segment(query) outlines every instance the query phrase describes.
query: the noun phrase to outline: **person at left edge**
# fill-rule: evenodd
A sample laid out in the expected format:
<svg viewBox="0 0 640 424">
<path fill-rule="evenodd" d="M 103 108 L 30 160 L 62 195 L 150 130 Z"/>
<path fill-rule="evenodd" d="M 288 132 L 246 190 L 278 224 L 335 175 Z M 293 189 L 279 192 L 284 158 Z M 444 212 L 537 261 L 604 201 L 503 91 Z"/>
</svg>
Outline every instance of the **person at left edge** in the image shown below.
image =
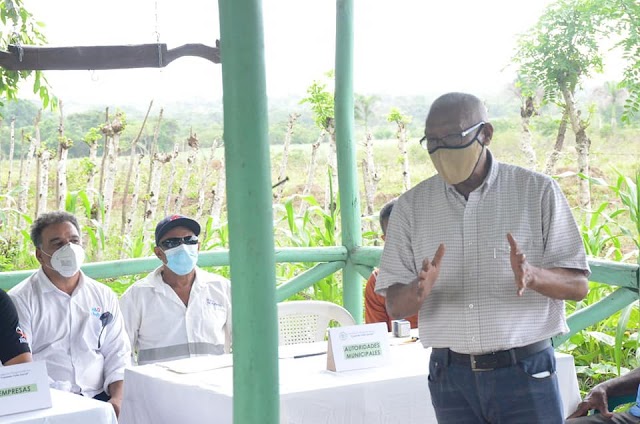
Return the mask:
<svg viewBox="0 0 640 424">
<path fill-rule="evenodd" d="M 231 284 L 226 278 L 206 271 L 196 266 L 200 245 L 198 238 L 201 229 L 197 221 L 182 215 L 176 214 L 165 217 L 157 224 L 155 232 L 156 245 L 154 252 L 163 263 L 148 275 L 128 288 L 119 300 L 136 361 L 139 365 L 203 355 L 216 355 L 230 352 L 231 341 Z"/>
<path fill-rule="evenodd" d="M 51 387 L 110 402 L 118 417 L 122 400 L 124 372 L 125 367 L 130 365 L 130 346 L 115 293 L 108 287 L 88 277 L 80 270 L 85 254 L 81 244 L 80 227 L 75 216 L 63 211 L 56 211 L 40 215 L 31 226 L 31 238 L 36 250 L 36 257 L 41 266 L 34 274 L 8 292 L 17 308 L 22 328 L 30 337 L 34 360 L 46 361 Z"/>
<path fill-rule="evenodd" d="M 16 309 L 11 299 L 4 290 L 0 290 L 0 362 L 4 366 L 13 365 L 32 361 L 32 356 L 26 335 L 19 325 L 19 321 Z"/>
</svg>

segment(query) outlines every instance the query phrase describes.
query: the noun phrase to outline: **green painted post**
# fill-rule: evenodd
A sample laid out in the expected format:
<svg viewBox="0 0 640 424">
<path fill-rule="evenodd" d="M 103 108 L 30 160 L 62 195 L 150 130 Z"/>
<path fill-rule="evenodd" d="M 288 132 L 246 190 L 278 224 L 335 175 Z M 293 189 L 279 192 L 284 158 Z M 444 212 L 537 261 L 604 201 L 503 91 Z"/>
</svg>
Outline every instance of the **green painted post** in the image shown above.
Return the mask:
<svg viewBox="0 0 640 424">
<path fill-rule="evenodd" d="M 224 116 L 224 137 L 230 246 L 229 257 L 232 286 L 233 324 L 234 388 L 233 392 L 234 424 L 258 423 L 273 424 L 279 423 L 279 401 L 277 316 L 275 297 L 275 261 L 272 218 L 272 204 L 263 29 L 261 0 L 219 0 Z"/>
<path fill-rule="evenodd" d="M 335 81 L 335 120 L 340 201 L 341 209 L 342 242 L 350 254 L 362 244 L 359 193 L 357 175 L 356 152 L 354 137 L 353 57 L 354 44 L 353 21 L 353 0 L 337 0 L 336 32 Z M 362 280 L 360 275 L 357 271 L 352 260 L 348 259 L 343 272 L 343 281 L 344 305 L 351 313 L 358 323 L 362 323 Z"/>
</svg>

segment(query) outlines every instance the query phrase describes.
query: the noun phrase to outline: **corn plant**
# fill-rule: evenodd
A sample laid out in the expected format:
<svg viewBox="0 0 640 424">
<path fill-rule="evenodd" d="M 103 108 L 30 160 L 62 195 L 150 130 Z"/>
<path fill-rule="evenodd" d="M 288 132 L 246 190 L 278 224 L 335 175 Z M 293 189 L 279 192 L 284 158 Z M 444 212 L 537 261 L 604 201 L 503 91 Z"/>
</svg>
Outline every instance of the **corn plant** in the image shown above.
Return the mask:
<svg viewBox="0 0 640 424">
<path fill-rule="evenodd" d="M 588 180 L 591 185 L 605 187 L 611 190 L 621 203 L 621 207 L 619 207 L 608 216 L 611 218 L 606 224 L 600 224 L 610 228 L 610 222 L 615 222 L 622 236 L 623 235 L 635 245 L 635 249 L 623 256 L 620 260 L 627 260 L 633 258 L 637 260 L 640 247 L 640 187 L 637 185 L 640 180 L 640 171 L 636 172 L 635 179 L 625 176 L 617 170 L 617 178 L 614 184 L 610 184 L 601 178 L 588 177 L 580 173 L 580 177 Z M 606 218 L 606 214 L 601 214 L 594 219 Z M 622 217 L 627 219 L 629 223 L 623 222 Z"/>
<path fill-rule="evenodd" d="M 276 236 L 276 242 L 279 246 L 300 247 L 335 246 L 339 236 L 338 219 L 340 211 L 339 198 L 331 202 L 329 210 L 325 211 L 313 196 L 306 196 L 294 195 L 285 199 L 284 205 L 276 205 L 275 211 L 283 215 L 275 224 Z M 315 299 L 341 303 L 342 291 L 339 275 L 333 274 L 319 281 L 307 290 L 293 297 L 300 299 Z M 283 282 L 312 267 L 314 263 L 296 263 L 294 264 L 282 264 L 278 265 L 277 281 Z M 302 215 L 296 214 L 295 205 L 301 202 L 306 202 L 309 206 L 303 209 Z"/>
<path fill-rule="evenodd" d="M 619 209 L 610 214 L 605 211 L 611 204 L 607 201 L 601 203 L 599 207 L 589 213 L 584 215 L 584 221 L 580 227 L 583 242 L 587 255 L 594 257 L 600 257 L 606 259 L 611 259 L 617 261 L 621 261 L 624 255 L 621 248 L 620 237 L 623 233 L 617 231 L 615 218 L 624 212 Z"/>
<path fill-rule="evenodd" d="M 37 262 L 33 256 L 31 251 L 32 247 L 29 230 L 32 220 L 30 216 L 11 206 L 16 204 L 15 195 L 24 191 L 23 187 L 15 187 L 7 193 L 0 196 L 0 203 L 4 204 L 9 206 L 0 208 L 0 227 L 3 231 L 0 234 L 0 271 L 7 271 L 33 268 L 37 266 Z"/>
<path fill-rule="evenodd" d="M 585 390 L 603 380 L 623 374 L 640 365 L 640 354 L 638 348 L 638 325 L 640 318 L 638 304 L 634 303 L 590 328 L 572 336 L 561 348 L 574 356 L 581 382 L 581 388 Z M 612 200 L 601 203 L 599 207 L 587 214 L 581 227 L 583 242 L 589 255 L 622 261 L 637 260 L 640 246 L 640 211 L 638 183 L 640 172 L 636 173 L 635 180 L 617 172 L 617 178 L 614 184 L 609 184 L 604 179 L 582 176 L 593 186 L 606 187 L 612 195 L 608 197 Z M 616 288 L 609 285 L 590 283 L 590 290 L 586 298 L 580 302 L 567 302 L 567 315 L 596 302 L 612 293 Z M 625 253 L 623 240 L 631 240 L 636 248 Z M 613 204 L 615 197 L 619 203 Z"/>
</svg>

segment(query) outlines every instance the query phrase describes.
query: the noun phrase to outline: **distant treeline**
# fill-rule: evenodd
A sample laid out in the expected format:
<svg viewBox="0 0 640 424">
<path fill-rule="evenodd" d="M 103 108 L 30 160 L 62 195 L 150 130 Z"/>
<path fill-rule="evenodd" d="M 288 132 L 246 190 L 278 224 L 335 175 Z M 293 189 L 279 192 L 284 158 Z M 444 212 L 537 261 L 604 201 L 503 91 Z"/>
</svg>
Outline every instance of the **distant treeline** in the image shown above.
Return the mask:
<svg viewBox="0 0 640 424">
<path fill-rule="evenodd" d="M 208 148 L 223 137 L 223 106 L 219 100 L 206 103 L 195 103 L 185 102 L 169 104 L 164 109 L 157 147 L 160 152 L 171 152 L 176 141 L 186 141 L 192 131 L 196 134 L 201 147 Z M 377 140 L 395 138 L 396 126 L 386 120 L 391 108 L 397 108 L 412 120 L 407 125 L 407 135 L 411 138 L 418 138 L 422 135 L 424 119 L 432 98 L 428 96 L 377 96 L 367 122 L 370 134 Z M 283 144 L 286 133 L 289 113 L 300 113 L 291 139 L 291 144 L 312 144 L 317 140 L 320 130 L 314 122 L 313 114 L 308 104 L 300 104 L 300 98 L 291 97 L 269 99 L 269 138 L 271 144 Z M 34 120 L 41 105 L 34 101 L 7 101 L 0 108 L 0 159 L 7 157 L 9 151 L 10 125 L 14 118 L 15 148 L 15 157 L 19 158 L 26 152 L 28 136 L 32 136 Z M 86 157 L 89 153 L 89 146 L 82 141 L 92 128 L 99 128 L 106 120 L 107 107 L 74 105 L 65 103 L 65 134 L 74 144 L 69 150 L 69 157 Z M 508 90 L 485 99 L 493 123 L 499 127 L 516 128 L 520 125 L 520 99 Z M 589 118 L 597 129 L 609 130 L 612 123 L 620 123 L 621 107 L 613 108 L 602 101 L 601 88 L 597 87 L 578 96 L 581 102 L 591 105 Z M 119 153 L 128 154 L 131 142 L 138 135 L 146 111 L 145 106 L 116 106 L 109 107 L 109 114 L 113 115 L 118 111 L 123 112 L 128 122 L 118 147 Z M 59 118 L 57 111 L 43 110 L 40 125 L 40 137 L 43 143 L 53 151 L 57 150 Z M 560 113 L 554 105 L 549 105 L 538 111 L 537 131 L 549 136 L 556 131 Z M 143 131 L 138 145 L 145 146 L 153 137 L 153 126 L 146 126 Z M 364 122 L 356 118 L 356 134 L 358 140 L 364 138 Z M 160 106 L 154 106 L 150 118 L 158 115 Z M 640 117 L 634 117 L 630 125 L 637 126 L 640 122 Z M 99 143 L 98 155 L 102 155 L 102 143 Z"/>
</svg>

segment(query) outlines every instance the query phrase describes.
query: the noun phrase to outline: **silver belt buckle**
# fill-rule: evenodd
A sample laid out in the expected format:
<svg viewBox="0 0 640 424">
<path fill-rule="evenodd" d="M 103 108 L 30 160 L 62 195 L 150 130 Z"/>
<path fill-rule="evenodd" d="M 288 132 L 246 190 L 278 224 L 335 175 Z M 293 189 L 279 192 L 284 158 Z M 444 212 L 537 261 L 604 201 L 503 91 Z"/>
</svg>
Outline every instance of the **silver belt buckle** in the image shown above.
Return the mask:
<svg viewBox="0 0 640 424">
<path fill-rule="evenodd" d="M 493 367 L 485 368 L 479 368 L 477 363 L 476 356 L 486 356 L 486 354 L 482 355 L 476 355 L 470 354 L 471 367 L 472 371 L 478 371 L 476 372 L 487 371 L 491 371 L 495 369 L 497 365 L 497 362 L 496 355 L 492 354 L 495 364 Z"/>
</svg>

